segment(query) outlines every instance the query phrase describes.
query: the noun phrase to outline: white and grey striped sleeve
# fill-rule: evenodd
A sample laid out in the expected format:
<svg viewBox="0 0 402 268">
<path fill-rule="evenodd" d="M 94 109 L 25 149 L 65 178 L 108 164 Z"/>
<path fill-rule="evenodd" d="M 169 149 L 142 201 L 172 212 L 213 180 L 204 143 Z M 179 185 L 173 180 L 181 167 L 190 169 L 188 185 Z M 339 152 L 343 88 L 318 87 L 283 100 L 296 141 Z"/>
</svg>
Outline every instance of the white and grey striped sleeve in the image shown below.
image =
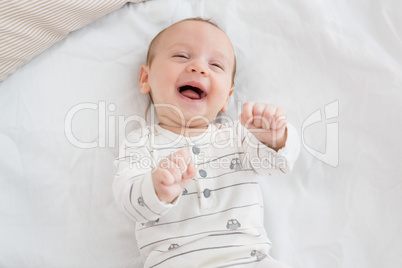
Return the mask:
<svg viewBox="0 0 402 268">
<path fill-rule="evenodd" d="M 241 133 L 242 146 L 249 159 L 250 164 L 257 174 L 262 175 L 273 175 L 289 173 L 292 169 L 300 151 L 300 144 L 296 129 L 289 122 L 287 125 L 287 138 L 285 146 L 277 152 L 259 141 L 253 134 L 240 125 L 238 129 L 244 128 L 237 133 Z"/>
<path fill-rule="evenodd" d="M 174 204 L 166 204 L 161 202 L 158 198 L 155 192 L 152 181 L 152 168 L 156 165 L 147 146 L 129 146 L 125 145 L 120 149 L 119 158 L 114 162 L 117 167 L 117 172 L 114 178 L 113 187 L 113 194 L 119 209 L 130 218 L 137 222 L 145 224 L 156 220 L 167 212 L 172 207 L 177 203 L 177 199 Z M 146 139 L 143 136 L 141 140 Z"/>
</svg>

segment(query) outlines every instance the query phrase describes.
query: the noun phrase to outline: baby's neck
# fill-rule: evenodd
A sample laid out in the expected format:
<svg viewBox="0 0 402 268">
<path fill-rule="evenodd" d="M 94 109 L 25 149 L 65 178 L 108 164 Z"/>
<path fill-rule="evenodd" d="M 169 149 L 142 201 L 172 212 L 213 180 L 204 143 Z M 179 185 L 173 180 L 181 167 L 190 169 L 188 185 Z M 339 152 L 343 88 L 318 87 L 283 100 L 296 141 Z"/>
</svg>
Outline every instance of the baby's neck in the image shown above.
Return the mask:
<svg viewBox="0 0 402 268">
<path fill-rule="evenodd" d="M 176 134 L 181 135 L 185 137 L 193 137 L 198 136 L 202 134 L 208 129 L 208 125 L 199 126 L 195 127 L 175 126 L 168 125 L 160 123 L 159 122 L 159 126 Z"/>
</svg>

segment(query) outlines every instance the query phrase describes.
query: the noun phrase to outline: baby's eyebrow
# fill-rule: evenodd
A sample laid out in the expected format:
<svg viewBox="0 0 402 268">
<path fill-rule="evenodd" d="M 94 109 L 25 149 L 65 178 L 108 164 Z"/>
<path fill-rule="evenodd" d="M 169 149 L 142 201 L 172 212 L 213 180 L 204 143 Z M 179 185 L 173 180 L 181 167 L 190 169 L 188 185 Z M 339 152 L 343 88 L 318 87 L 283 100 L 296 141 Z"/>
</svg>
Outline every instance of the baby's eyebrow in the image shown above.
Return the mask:
<svg viewBox="0 0 402 268">
<path fill-rule="evenodd" d="M 189 45 L 185 43 L 176 43 L 166 49 L 170 50 L 173 49 L 177 47 L 179 48 L 182 47 L 188 47 Z"/>
<path fill-rule="evenodd" d="M 216 58 L 218 58 L 218 59 L 223 61 L 225 64 L 229 65 L 229 61 L 230 62 L 228 58 L 227 58 L 225 54 L 219 51 L 217 51 L 213 52 L 217 55 Z"/>
</svg>

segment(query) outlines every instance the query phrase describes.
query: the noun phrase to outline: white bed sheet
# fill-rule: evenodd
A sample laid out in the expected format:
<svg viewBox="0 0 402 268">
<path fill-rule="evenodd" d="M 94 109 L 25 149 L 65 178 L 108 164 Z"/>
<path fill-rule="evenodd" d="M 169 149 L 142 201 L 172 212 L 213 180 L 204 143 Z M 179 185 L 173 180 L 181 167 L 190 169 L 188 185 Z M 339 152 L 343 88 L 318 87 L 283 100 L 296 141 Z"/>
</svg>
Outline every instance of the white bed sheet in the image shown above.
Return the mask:
<svg viewBox="0 0 402 268">
<path fill-rule="evenodd" d="M 402 169 L 401 144 L 402 120 L 400 111 L 402 99 L 402 4 L 397 1 L 350 1 L 178 0 L 153 0 L 139 4 L 127 4 L 121 9 L 73 33 L 25 65 L 0 85 L 0 267 L 142 267 L 136 246 L 133 223 L 118 211 L 113 199 L 111 186 L 115 170 L 113 163 L 118 151 L 119 136 L 136 127 L 138 118 L 128 117 L 132 115 L 144 116 L 150 103 L 148 98 L 139 93 L 137 79 L 140 65 L 144 63 L 147 47 L 153 36 L 163 28 L 178 20 L 193 16 L 212 18 L 228 33 L 235 47 L 238 63 L 235 92 L 229 106 L 231 117 L 237 118 L 239 103 L 247 101 L 262 101 L 281 105 L 287 110 L 289 119 L 298 129 L 302 145 L 300 157 L 291 175 L 260 178 L 265 200 L 265 225 L 273 243 L 272 256 L 297 268 L 402 268 Z"/>
</svg>

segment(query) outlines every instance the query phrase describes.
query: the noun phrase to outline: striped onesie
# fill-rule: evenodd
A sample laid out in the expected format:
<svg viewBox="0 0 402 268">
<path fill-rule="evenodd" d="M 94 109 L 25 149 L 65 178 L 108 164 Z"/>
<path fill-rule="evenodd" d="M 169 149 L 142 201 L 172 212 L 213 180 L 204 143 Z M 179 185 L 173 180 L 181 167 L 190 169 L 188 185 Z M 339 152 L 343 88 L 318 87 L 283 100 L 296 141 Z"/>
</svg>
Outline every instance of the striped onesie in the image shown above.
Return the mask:
<svg viewBox="0 0 402 268">
<path fill-rule="evenodd" d="M 136 238 L 145 267 L 278 267 L 286 267 L 268 256 L 271 243 L 263 226 L 263 201 L 257 175 L 271 175 L 289 173 L 299 153 L 299 142 L 295 128 L 288 124 L 288 129 L 286 146 L 277 152 L 262 144 L 246 129 L 239 122 L 231 124 L 210 124 L 207 130 L 202 135 L 194 137 L 186 137 L 176 134 L 156 125 L 130 133 L 120 151 L 119 157 L 115 162 L 118 169 L 113 186 L 114 195 L 119 208 L 128 216 L 136 222 Z M 160 202 L 154 191 L 150 172 L 162 158 L 186 147 L 191 153 L 197 173 L 195 177 L 173 204 L 167 204 Z"/>
</svg>

